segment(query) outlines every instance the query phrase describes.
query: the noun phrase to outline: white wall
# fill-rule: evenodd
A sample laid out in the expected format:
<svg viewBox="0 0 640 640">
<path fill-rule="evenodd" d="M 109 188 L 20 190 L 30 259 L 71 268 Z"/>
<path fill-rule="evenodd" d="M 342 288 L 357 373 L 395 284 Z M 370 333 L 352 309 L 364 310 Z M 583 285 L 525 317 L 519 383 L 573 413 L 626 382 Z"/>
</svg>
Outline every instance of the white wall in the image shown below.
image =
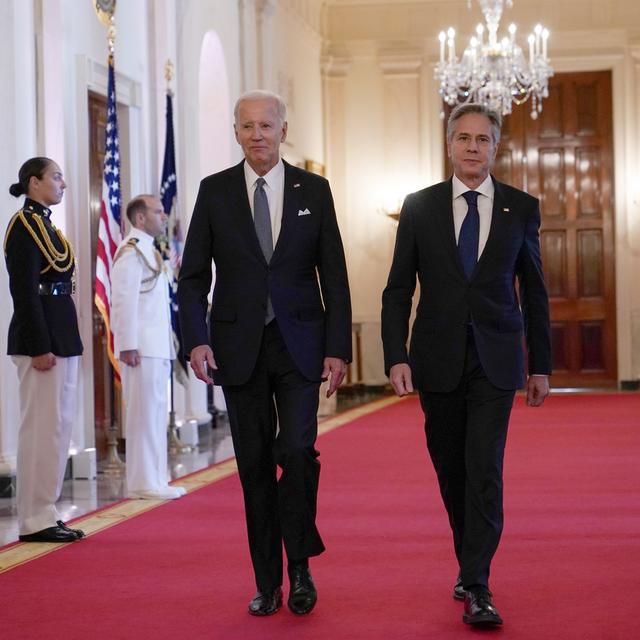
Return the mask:
<svg viewBox="0 0 640 640">
<path fill-rule="evenodd" d="M 35 155 L 37 150 L 36 135 L 36 116 L 35 51 L 21 43 L 34 41 L 32 3 L 22 0 L 8 0 L 0 4 L 0 38 L 2 53 L 0 67 L 0 85 L 4 88 L 0 95 L 0 138 L 3 142 L 3 151 L 0 155 L 0 227 L 4 233 L 10 218 L 22 203 L 8 193 L 9 185 L 17 181 L 18 170 L 23 161 Z M 14 366 L 6 355 L 7 345 L 7 333 L 12 311 L 8 287 L 8 277 L 4 264 L 0 270 L 0 294 L 4 302 L 0 307 L 0 475 L 6 475 L 14 468 L 17 443 L 17 428 L 19 417 L 19 407 L 17 401 L 17 378 Z"/>
<path fill-rule="evenodd" d="M 293 162 L 311 160 L 325 165 L 323 130 L 323 102 L 321 68 L 322 39 L 316 28 L 314 15 L 305 14 L 300 8 L 285 2 L 278 4 L 273 16 L 273 45 L 271 82 L 266 87 L 276 92 L 283 97 L 287 105 L 288 131 L 287 140 L 282 149 L 286 157 Z"/>
</svg>

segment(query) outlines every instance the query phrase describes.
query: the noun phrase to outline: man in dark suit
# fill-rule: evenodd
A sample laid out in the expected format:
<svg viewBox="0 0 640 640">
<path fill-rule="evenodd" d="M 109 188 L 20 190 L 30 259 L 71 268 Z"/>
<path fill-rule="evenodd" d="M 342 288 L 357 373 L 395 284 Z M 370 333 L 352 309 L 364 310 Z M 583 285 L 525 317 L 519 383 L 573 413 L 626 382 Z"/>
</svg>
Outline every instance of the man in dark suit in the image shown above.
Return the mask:
<svg viewBox="0 0 640 640">
<path fill-rule="evenodd" d="M 351 307 L 344 253 L 329 185 L 325 179 L 282 162 L 278 149 L 287 134 L 286 107 L 278 95 L 256 90 L 240 97 L 235 108 L 235 134 L 246 158 L 239 164 L 202 180 L 186 242 L 179 279 L 178 298 L 185 349 L 198 379 L 223 386 L 244 498 L 250 549 L 258 592 L 248 605 L 251 615 L 271 615 L 282 606 L 283 542 L 287 554 L 290 583 L 288 606 L 295 614 L 309 614 L 318 599 L 307 559 L 323 552 L 324 546 L 315 523 L 320 465 L 315 447 L 320 381 L 329 378 L 328 396 L 341 384 L 351 357 Z M 213 259 L 217 268 L 208 335 L 205 320 Z M 277 480 L 276 467 L 281 466 L 282 474 Z"/>
<path fill-rule="evenodd" d="M 496 180 L 490 174 L 500 137 L 501 116 L 480 104 L 464 104 L 452 111 L 447 128 L 447 149 L 454 171 L 452 179 L 407 196 L 401 212 L 392 266 L 383 296 L 382 325 L 386 372 L 396 393 L 401 396 L 417 389 L 426 418 L 425 427 L 428 449 L 434 465 L 453 534 L 454 547 L 460 570 L 454 589 L 454 598 L 465 600 L 464 622 L 476 625 L 503 624 L 489 590 L 490 563 L 497 548 L 503 525 L 502 484 L 503 461 L 509 417 L 516 388 L 524 386 L 523 330 L 526 337 L 529 376 L 526 382 L 527 405 L 540 406 L 549 392 L 548 377 L 551 367 L 548 301 L 541 265 L 539 237 L 540 216 L 538 200 Z M 408 324 L 417 275 L 420 281 L 420 296 L 407 355 Z"/>
</svg>

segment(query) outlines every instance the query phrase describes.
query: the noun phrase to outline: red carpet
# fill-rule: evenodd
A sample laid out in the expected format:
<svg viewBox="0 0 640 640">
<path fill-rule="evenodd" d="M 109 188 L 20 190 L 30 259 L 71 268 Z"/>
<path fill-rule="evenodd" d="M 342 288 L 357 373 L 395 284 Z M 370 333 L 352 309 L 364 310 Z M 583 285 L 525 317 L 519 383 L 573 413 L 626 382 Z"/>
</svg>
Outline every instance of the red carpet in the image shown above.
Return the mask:
<svg viewBox="0 0 640 640">
<path fill-rule="evenodd" d="M 359 419 L 320 438 L 323 467 L 318 520 L 329 551 L 311 564 L 319 591 L 319 605 L 309 617 L 294 617 L 286 608 L 273 617 L 258 620 L 246 614 L 246 603 L 255 591 L 247 551 L 239 483 L 235 475 L 53 553 L 0 574 L 0 636 L 1 640 L 124 638 L 174 639 L 179 638 L 237 640 L 298 638 L 306 640 L 376 639 L 393 640 L 422 638 L 448 640 L 479 635 L 461 623 L 462 606 L 449 595 L 456 572 L 448 527 L 426 451 L 418 402 L 413 398 Z M 479 634 L 513 639 L 612 640 L 640 637 L 635 617 L 639 595 L 640 537 L 639 467 L 640 461 L 640 395 L 553 396 L 542 409 L 527 409 L 519 399 L 511 422 L 506 465 L 506 530 L 493 566 L 492 589 L 505 622 L 504 628 Z"/>
</svg>

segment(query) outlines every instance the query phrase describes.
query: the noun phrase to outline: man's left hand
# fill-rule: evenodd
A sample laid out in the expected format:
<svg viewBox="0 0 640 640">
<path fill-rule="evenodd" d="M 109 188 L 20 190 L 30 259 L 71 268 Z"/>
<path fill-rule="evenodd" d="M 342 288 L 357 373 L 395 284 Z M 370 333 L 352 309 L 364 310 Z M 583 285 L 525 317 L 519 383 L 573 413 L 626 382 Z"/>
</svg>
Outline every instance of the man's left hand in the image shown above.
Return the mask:
<svg viewBox="0 0 640 640">
<path fill-rule="evenodd" d="M 343 359 L 332 357 L 326 357 L 323 362 L 324 366 L 321 376 L 323 381 L 329 379 L 329 388 L 327 391 L 326 397 L 328 398 L 335 392 L 342 382 L 346 374 L 347 366 Z"/>
<path fill-rule="evenodd" d="M 532 375 L 528 377 L 526 389 L 527 399 L 527 405 L 535 407 L 542 405 L 549 392 L 549 377 L 546 375 Z"/>
</svg>

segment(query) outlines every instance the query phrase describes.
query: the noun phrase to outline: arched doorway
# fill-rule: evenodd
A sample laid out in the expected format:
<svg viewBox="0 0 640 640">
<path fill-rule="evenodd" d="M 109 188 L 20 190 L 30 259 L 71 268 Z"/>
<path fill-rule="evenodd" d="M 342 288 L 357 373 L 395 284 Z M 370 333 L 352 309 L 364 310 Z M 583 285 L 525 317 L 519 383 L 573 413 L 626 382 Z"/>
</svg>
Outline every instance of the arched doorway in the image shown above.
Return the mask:
<svg viewBox="0 0 640 640">
<path fill-rule="evenodd" d="M 229 166 L 231 162 L 230 135 L 230 128 L 232 120 L 226 62 L 224 51 L 220 39 L 215 31 L 208 31 L 203 38 L 200 55 L 199 76 L 199 94 L 198 114 L 200 174 L 203 177 Z"/>
</svg>

